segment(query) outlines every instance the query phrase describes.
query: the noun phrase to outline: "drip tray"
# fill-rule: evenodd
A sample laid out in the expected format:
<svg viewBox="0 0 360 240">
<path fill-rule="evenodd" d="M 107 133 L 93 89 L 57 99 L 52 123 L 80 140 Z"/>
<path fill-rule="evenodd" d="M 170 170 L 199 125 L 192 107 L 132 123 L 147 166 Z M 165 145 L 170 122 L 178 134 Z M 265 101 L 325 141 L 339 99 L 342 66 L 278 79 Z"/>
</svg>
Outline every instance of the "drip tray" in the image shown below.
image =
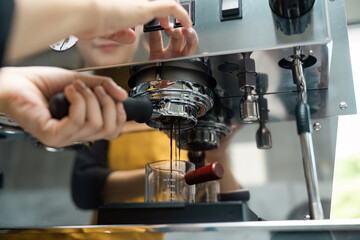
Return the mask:
<svg viewBox="0 0 360 240">
<path fill-rule="evenodd" d="M 246 203 L 237 201 L 235 202 L 201 203 L 193 203 L 193 204 L 182 202 L 166 202 L 144 203 L 108 203 L 102 206 L 98 210 L 98 224 L 104 225 L 113 224 L 159 224 L 182 223 L 198 223 L 221 222 L 255 221 L 258 221 L 258 217 L 254 212 L 250 210 Z"/>
</svg>

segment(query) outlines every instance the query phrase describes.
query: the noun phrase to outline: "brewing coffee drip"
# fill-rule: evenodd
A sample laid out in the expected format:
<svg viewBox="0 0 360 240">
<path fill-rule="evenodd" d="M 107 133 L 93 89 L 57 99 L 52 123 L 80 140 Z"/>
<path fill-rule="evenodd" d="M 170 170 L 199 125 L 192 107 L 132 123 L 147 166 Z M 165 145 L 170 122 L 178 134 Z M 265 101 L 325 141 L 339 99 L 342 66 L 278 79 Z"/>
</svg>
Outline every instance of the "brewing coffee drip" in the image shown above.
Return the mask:
<svg viewBox="0 0 360 240">
<path fill-rule="evenodd" d="M 156 129 L 168 131 L 175 122 L 180 122 L 181 130 L 188 129 L 195 126 L 199 117 L 203 116 L 206 112 L 212 108 L 213 104 L 213 89 L 215 88 L 216 82 L 212 75 L 211 69 L 206 59 L 202 58 L 196 58 L 194 59 L 161 63 L 157 63 L 137 66 L 133 66 L 130 70 L 132 75 L 129 81 L 129 85 L 131 90 L 129 95 L 135 98 L 140 97 L 144 97 L 150 99 L 153 105 L 153 113 L 151 119 L 146 123 L 151 127 Z"/>
<path fill-rule="evenodd" d="M 170 163 L 169 161 L 170 167 L 170 173 L 168 181 L 169 183 L 168 188 L 169 186 L 169 191 L 170 195 L 169 197 L 170 201 L 173 201 L 173 196 L 175 186 L 174 183 L 176 183 L 176 184 L 180 182 L 180 175 L 178 174 L 174 174 L 173 169 L 173 165 L 175 161 L 175 168 L 180 165 L 181 156 L 180 153 L 180 148 L 178 148 L 175 144 L 174 149 L 175 157 L 173 157 L 173 138 L 176 137 L 176 132 L 179 131 L 180 133 L 181 126 L 181 122 L 176 119 L 171 123 L 170 132 Z"/>
</svg>

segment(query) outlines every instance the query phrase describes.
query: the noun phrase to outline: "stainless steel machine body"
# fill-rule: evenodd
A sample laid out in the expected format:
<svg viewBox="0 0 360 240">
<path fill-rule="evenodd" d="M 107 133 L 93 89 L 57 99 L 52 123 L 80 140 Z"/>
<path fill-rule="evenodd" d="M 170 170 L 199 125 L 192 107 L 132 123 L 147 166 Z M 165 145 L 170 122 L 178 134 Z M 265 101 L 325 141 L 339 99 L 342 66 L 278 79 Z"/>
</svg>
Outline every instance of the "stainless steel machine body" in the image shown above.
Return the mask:
<svg viewBox="0 0 360 240">
<path fill-rule="evenodd" d="M 243 59 L 242 53 L 252 52 L 251 57 L 255 61 L 256 75 L 263 79 L 257 79 L 257 87 L 262 89 L 265 84 L 266 90 L 261 92 L 268 101 L 268 117 L 270 122 L 294 119 L 293 108 L 297 86 L 293 83 L 291 71 L 279 67 L 278 63 L 282 60 L 290 60 L 294 53 L 294 47 L 300 46 L 305 57 L 314 56 L 317 62 L 303 73 L 307 81 L 308 95 L 308 100 L 311 110 L 311 118 L 319 118 L 349 114 L 354 114 L 356 110 L 347 35 L 346 20 L 343 1 L 329 1 L 323 0 L 315 1 L 312 9 L 309 13 L 312 21 L 302 34 L 287 35 L 278 29 L 271 9 L 267 0 L 256 1 L 242 0 L 242 18 L 228 21 L 220 21 L 221 11 L 219 1 L 212 1 L 196 0 L 194 9 L 195 17 L 194 29 L 198 35 L 199 41 L 196 51 L 194 55 L 184 57 L 149 60 L 149 49 L 144 42 L 148 41 L 148 33 L 141 34 L 140 44 L 131 61 L 125 63 L 114 60 L 110 65 L 89 65 L 85 67 L 76 63 L 76 59 L 82 58 L 79 52 L 74 48 L 67 52 L 49 52 L 20 64 L 54 65 L 81 71 L 111 68 L 115 67 L 122 68 L 122 72 L 135 65 L 142 64 L 159 64 L 170 61 L 203 57 L 207 57 L 211 63 L 212 76 L 217 81 L 216 89 L 225 90 L 234 101 L 234 109 L 238 110 L 238 99 L 245 93 L 239 89 L 239 61 Z M 170 37 L 162 32 L 163 46 L 167 45 Z M 122 85 L 128 85 L 125 78 Z M 339 108 L 340 104 L 347 106 Z M 73 62 L 67 60 L 72 58 Z"/>
<path fill-rule="evenodd" d="M 308 17 L 304 21 L 306 26 L 301 30 L 293 29 L 283 32 L 284 28 L 277 23 L 277 18 L 272 11 L 267 0 L 243 0 L 241 6 L 242 18 L 225 21 L 221 21 L 221 9 L 223 1 L 211 0 L 194 0 L 195 23 L 194 28 L 199 38 L 197 49 L 194 55 L 177 58 L 149 60 L 149 50 L 145 47 L 140 46 L 131 62 L 115 62 L 110 65 L 94 65 L 84 68 L 75 64 L 66 67 L 81 71 L 112 68 L 121 69 L 121 72 L 128 72 L 140 66 L 153 66 L 158 67 L 176 64 L 180 61 L 188 61 L 188 59 L 205 58 L 210 61 L 211 77 L 217 81 L 212 93 L 218 96 L 223 105 L 232 110 L 233 114 L 228 124 L 245 124 L 240 114 L 240 104 L 246 94 L 242 86 L 252 86 L 248 93 L 256 100 L 259 107 L 259 120 L 247 129 L 253 130 L 254 126 L 260 123 L 260 128 L 257 133 L 247 137 L 256 142 L 259 149 L 269 149 L 275 145 L 279 149 L 286 146 L 287 142 L 280 142 L 276 135 L 280 135 L 282 124 L 286 125 L 291 124 L 295 125 L 295 106 L 298 100 L 298 89 L 293 80 L 292 71 L 283 67 L 287 63 L 294 60 L 294 48 L 301 48 L 300 55 L 304 61 L 312 61 L 312 65 L 306 68 L 303 73 L 307 88 L 307 103 L 310 108 L 311 118 L 329 129 L 328 133 L 323 132 L 314 136 L 314 153 L 311 152 L 312 147 L 306 146 L 311 140 L 307 134 L 301 137 L 303 148 L 310 148 L 310 153 L 318 159 L 316 163 L 317 167 L 325 163 L 330 170 L 327 176 L 333 178 L 337 125 L 337 115 L 356 114 L 356 109 L 345 14 L 343 1 L 318 0 L 314 2 Z M 156 231 L 174 233 L 175 239 L 179 231 L 181 236 L 196 233 L 204 239 L 209 236 L 209 228 L 222 235 L 228 231 L 248 239 L 249 234 L 254 234 L 262 239 L 273 239 L 273 232 L 302 232 L 306 230 L 317 232 L 321 229 L 328 231 L 354 231 L 354 236 L 358 236 L 358 222 L 347 223 L 341 222 L 334 224 L 324 221 L 318 221 L 302 223 L 275 222 L 271 221 L 251 224 L 206 224 L 193 226 L 185 225 L 172 225 L 155 227 Z M 194 127 L 193 119 L 202 116 L 182 104 L 176 106 L 177 111 L 182 111 L 188 114 L 183 118 L 191 120 L 187 126 Z M 254 60 L 255 66 L 239 68 L 241 61 L 248 57 Z M 140 81 L 132 86 L 136 94 L 143 94 L 136 91 L 144 84 L 148 84 L 150 81 Z M 162 118 L 149 125 L 156 128 L 169 129 L 162 124 Z M 142 33 L 140 42 L 148 42 L 148 33 Z M 154 80 L 187 80 L 157 78 L 158 74 L 152 74 Z M 166 34 L 162 32 L 165 47 L 170 39 Z M 295 131 L 282 139 L 282 141 L 297 136 Z M 298 142 L 299 150 L 293 157 L 300 160 L 300 142 Z M 204 97 L 206 107 L 214 99 Z M 70 51 L 67 56 L 78 56 L 76 51 Z M 195 140 L 206 135 L 196 132 Z M 239 75 L 252 75 L 244 81 Z M 57 62 L 56 66 L 67 66 Z M 144 93 L 148 89 L 150 85 L 145 87 Z M 272 127 L 267 130 L 265 124 Z M 282 137 L 288 134 L 281 132 Z M 218 93 L 226 91 L 226 95 Z M 127 79 L 122 82 L 127 85 Z M 173 109 L 169 105 L 166 109 Z M 40 57 L 36 61 L 42 61 Z M 321 180 L 323 174 L 319 174 Z"/>
<path fill-rule="evenodd" d="M 252 52 L 251 57 L 255 62 L 257 75 L 264 74 L 268 80 L 260 80 L 257 87 L 261 87 L 265 84 L 268 88 L 262 93 L 268 101 L 269 115 L 269 121 L 293 120 L 293 104 L 296 99 L 291 96 L 296 94 L 296 86 L 292 81 L 292 75 L 291 71 L 279 67 L 278 63 L 283 59 L 289 59 L 293 54 L 295 46 L 300 46 L 305 56 L 312 56 L 316 57 L 316 63 L 304 72 L 309 93 L 308 100 L 311 108 L 312 118 L 318 118 L 348 114 L 354 114 L 356 110 L 348 45 L 346 23 L 343 2 L 321 0 L 315 2 L 311 12 L 311 23 L 302 34 L 287 35 L 277 29 L 268 1 L 242 1 L 243 18 L 234 20 L 221 22 L 219 1 L 207 1 L 195 0 L 195 23 L 194 28 L 199 38 L 198 46 L 194 55 L 185 57 L 177 58 L 149 60 L 149 49 L 140 46 L 131 62 L 123 63 L 114 62 L 110 65 L 92 65 L 85 68 L 75 64 L 67 68 L 81 71 L 93 69 L 117 67 L 126 68 L 137 64 L 166 62 L 178 59 L 201 57 L 208 57 L 211 63 L 212 75 L 216 80 L 217 84 L 216 89 L 226 90 L 231 98 L 241 97 L 244 93 L 239 90 L 238 77 L 239 61 L 243 58 L 241 53 Z M 62 66 L 61 60 L 62 56 L 58 56 L 53 65 Z M 76 58 L 77 54 L 65 52 L 61 55 Z M 163 33 L 164 47 L 168 43 L 169 37 Z M 148 41 L 148 32 L 141 35 L 142 41 Z M 347 109 L 339 108 L 339 103 L 347 103 Z M 47 62 L 52 65 L 52 60 Z M 37 61 L 41 62 L 41 57 Z"/>
</svg>

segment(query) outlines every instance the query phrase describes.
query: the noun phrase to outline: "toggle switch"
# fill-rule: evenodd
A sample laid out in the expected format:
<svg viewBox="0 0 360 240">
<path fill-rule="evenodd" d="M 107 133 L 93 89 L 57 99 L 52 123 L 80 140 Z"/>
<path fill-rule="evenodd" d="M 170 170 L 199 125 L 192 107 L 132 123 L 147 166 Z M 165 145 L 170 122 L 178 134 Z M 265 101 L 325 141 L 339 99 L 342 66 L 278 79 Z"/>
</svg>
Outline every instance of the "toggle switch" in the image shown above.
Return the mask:
<svg viewBox="0 0 360 240">
<path fill-rule="evenodd" d="M 163 29 L 160 24 L 157 18 L 154 19 L 150 22 L 144 25 L 143 31 L 146 32 L 161 30 L 163 30 Z"/>
<path fill-rule="evenodd" d="M 240 19 L 242 18 L 242 1 L 240 0 L 220 0 L 220 17 L 221 21 L 225 21 L 229 20 Z"/>
</svg>

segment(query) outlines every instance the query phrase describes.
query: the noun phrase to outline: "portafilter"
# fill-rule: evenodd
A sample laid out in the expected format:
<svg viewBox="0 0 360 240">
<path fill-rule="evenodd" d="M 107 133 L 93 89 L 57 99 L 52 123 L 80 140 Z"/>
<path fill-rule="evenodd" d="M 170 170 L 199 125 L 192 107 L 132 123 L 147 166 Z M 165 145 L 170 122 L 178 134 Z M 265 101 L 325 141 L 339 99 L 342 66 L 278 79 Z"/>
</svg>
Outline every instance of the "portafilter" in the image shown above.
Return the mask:
<svg viewBox="0 0 360 240">
<path fill-rule="evenodd" d="M 167 62 L 162 63 L 160 62 L 151 64 L 134 66 L 130 68 L 131 77 L 129 81 L 129 85 L 131 89 L 129 95 L 135 98 L 142 97 L 148 98 L 153 103 L 153 113 L 151 119 L 146 123 L 153 128 L 163 130 L 170 130 L 176 121 L 181 130 L 191 128 L 195 126 L 199 117 L 203 116 L 206 112 L 212 108 L 213 104 L 213 90 L 216 86 L 216 82 L 212 75 L 210 64 L 206 58 L 196 58 L 195 59 Z"/>
</svg>

